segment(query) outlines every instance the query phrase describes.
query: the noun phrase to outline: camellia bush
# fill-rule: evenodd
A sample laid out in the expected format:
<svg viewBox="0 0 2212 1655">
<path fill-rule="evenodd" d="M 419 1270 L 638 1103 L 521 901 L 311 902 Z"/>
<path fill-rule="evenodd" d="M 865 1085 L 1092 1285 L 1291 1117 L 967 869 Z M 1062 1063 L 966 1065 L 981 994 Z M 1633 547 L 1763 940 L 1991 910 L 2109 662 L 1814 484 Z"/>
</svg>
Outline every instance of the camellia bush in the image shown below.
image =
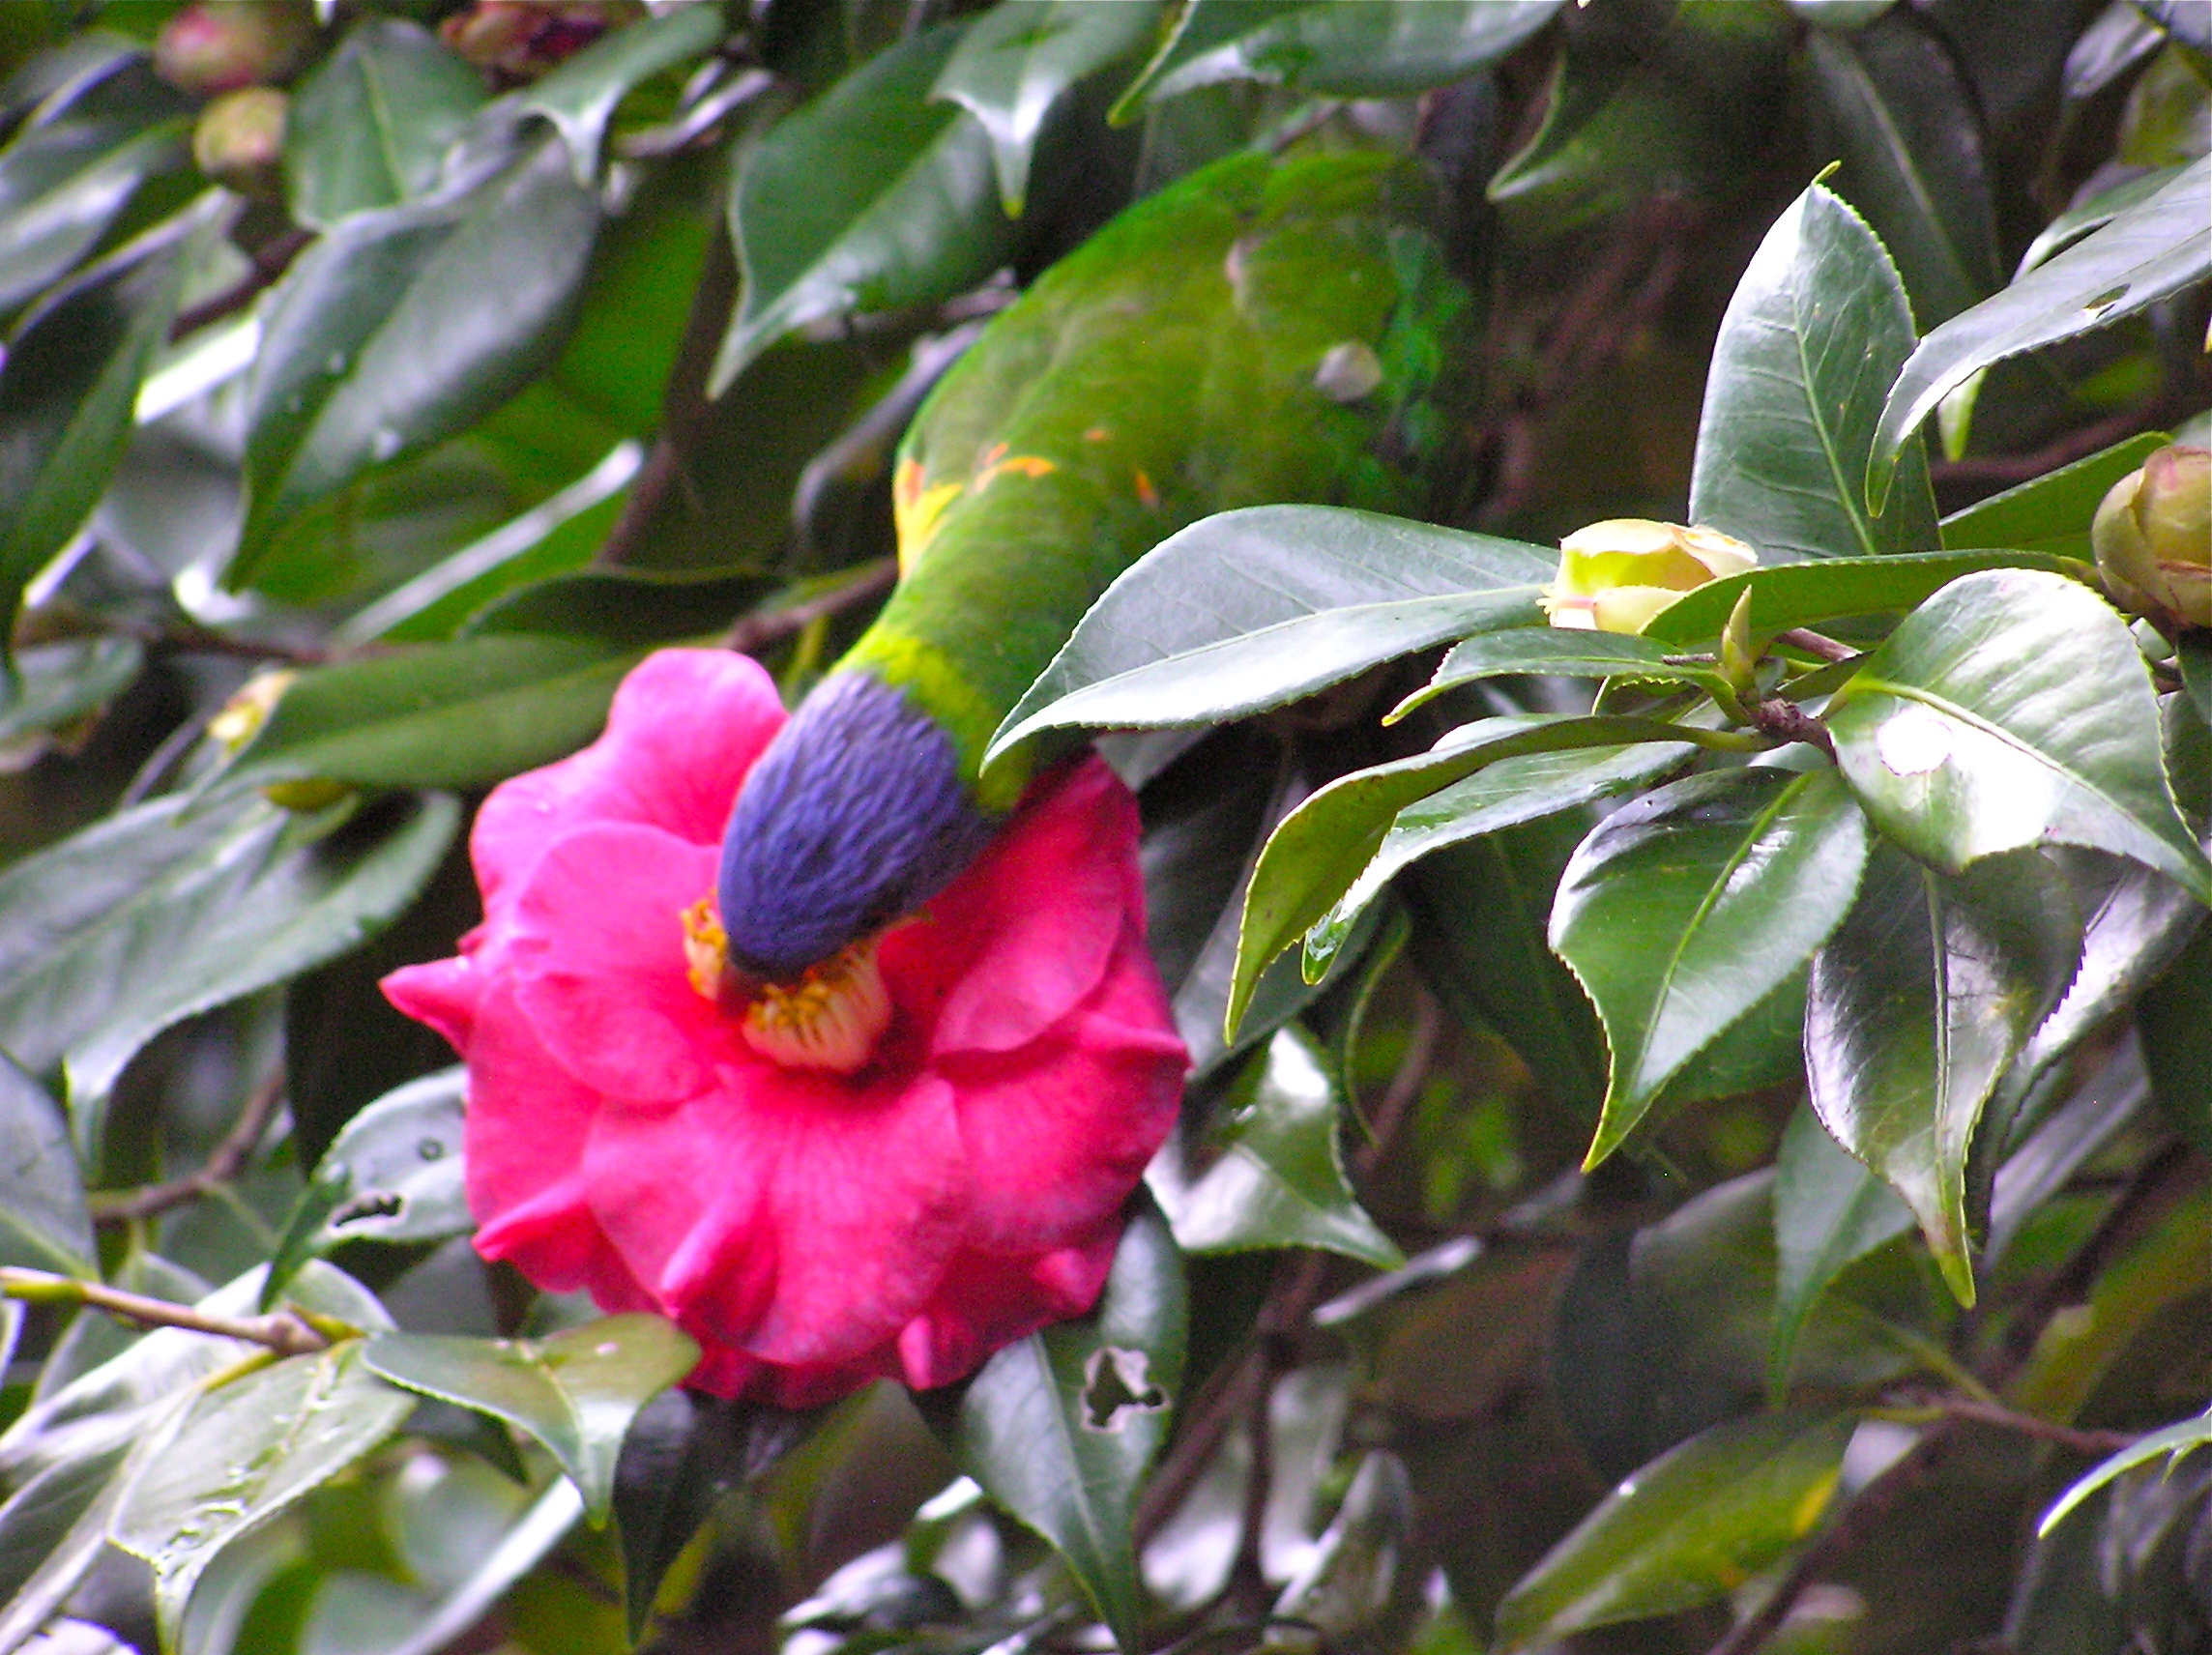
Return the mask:
<svg viewBox="0 0 2212 1655">
<path fill-rule="evenodd" d="M 15 0 L 0 24 L 0 1655 L 2185 1655 L 2211 1640 L 2212 1321 L 2212 5 L 2161 0 Z"/>
</svg>

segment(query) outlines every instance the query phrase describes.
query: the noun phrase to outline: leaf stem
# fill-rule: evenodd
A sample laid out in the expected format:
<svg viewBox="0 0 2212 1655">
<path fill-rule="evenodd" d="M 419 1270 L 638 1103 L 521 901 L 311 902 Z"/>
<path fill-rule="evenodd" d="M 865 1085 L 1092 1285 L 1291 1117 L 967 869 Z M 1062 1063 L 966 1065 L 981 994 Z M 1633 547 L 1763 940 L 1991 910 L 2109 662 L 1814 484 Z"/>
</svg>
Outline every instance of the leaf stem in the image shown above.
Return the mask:
<svg viewBox="0 0 2212 1655">
<path fill-rule="evenodd" d="M 171 1327 L 255 1344 L 280 1356 L 306 1355 L 327 1349 L 334 1340 L 301 1316 L 288 1311 L 245 1318 L 206 1314 L 192 1308 L 60 1274 L 23 1268 L 0 1267 L 0 1296 L 29 1303 L 51 1303 L 89 1306 L 144 1327 Z"/>
<path fill-rule="evenodd" d="M 724 648 L 752 654 L 804 631 L 808 626 L 887 594 L 899 578 L 896 559 L 886 556 L 847 571 L 846 577 L 830 590 L 812 597 L 781 607 L 761 610 L 740 618 L 723 636 Z"/>
<path fill-rule="evenodd" d="M 1776 635 L 1774 642 L 1786 644 L 1828 662 L 1837 663 L 1852 659 L 1863 652 L 1851 646 L 1806 628 L 1790 628 Z"/>
<path fill-rule="evenodd" d="M 2053 1444 L 2089 1457 L 2101 1457 L 2133 1446 L 2139 1439 L 2139 1433 L 2073 1427 L 2018 1410 L 1999 1402 L 1964 1395 L 1947 1395 L 1911 1405 L 1869 1409 L 1869 1417 L 1914 1425 L 1928 1424 L 1944 1418 L 1977 1423 Z"/>
</svg>

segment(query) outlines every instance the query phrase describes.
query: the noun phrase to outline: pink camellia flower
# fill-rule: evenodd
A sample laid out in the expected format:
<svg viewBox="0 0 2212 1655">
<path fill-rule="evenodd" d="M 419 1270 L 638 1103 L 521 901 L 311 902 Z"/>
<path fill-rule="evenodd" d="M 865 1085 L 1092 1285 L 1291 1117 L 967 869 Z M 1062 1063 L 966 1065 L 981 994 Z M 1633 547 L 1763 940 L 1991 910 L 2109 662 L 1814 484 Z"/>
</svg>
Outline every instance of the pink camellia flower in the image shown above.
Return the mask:
<svg viewBox="0 0 2212 1655">
<path fill-rule="evenodd" d="M 748 1001 L 727 991 L 712 907 L 720 839 L 741 781 L 786 717 L 768 675 L 749 657 L 675 649 L 651 655 L 625 680 L 601 739 L 573 757 L 503 783 L 483 804 L 471 842 L 486 915 L 453 958 L 396 972 L 383 985 L 393 1004 L 451 1038 L 470 1068 L 466 1176 L 479 1251 L 555 1292 L 587 1289 L 605 1311 L 657 1310 L 703 1345 L 693 1385 L 799 1408 L 830 1400 L 880 1376 L 929 1388 L 966 1376 L 996 1349 L 1092 1305 L 1110 1268 L 1127 1197 L 1174 1120 L 1186 1059 L 1145 943 L 1134 799 L 1093 757 L 1042 775 L 993 845 L 921 914 L 822 978 Z"/>
</svg>

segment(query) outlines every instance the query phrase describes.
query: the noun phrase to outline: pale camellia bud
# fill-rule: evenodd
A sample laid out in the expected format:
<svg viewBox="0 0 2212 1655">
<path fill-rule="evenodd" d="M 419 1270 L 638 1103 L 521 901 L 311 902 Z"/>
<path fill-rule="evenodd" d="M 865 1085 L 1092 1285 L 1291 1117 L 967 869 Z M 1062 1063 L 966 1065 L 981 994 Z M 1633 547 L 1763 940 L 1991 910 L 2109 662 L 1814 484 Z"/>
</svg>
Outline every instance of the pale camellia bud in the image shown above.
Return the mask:
<svg viewBox="0 0 2212 1655">
<path fill-rule="evenodd" d="M 1626 517 L 1597 522 L 1562 538 L 1559 573 L 1540 600 L 1553 626 L 1635 633 L 1684 592 L 1757 566 L 1757 554 L 1749 545 L 1718 531 Z"/>
<path fill-rule="evenodd" d="M 306 6 L 293 0 L 196 0 L 172 15 L 157 37 L 154 53 L 157 73 L 181 90 L 198 96 L 210 96 L 281 78 L 297 66 L 313 37 L 313 22 Z"/>
<path fill-rule="evenodd" d="M 280 169 L 288 103 L 285 93 L 273 88 L 254 86 L 224 94 L 204 107 L 194 129 L 192 146 L 195 162 L 208 177 L 250 197 L 273 200 L 279 194 Z"/>
<path fill-rule="evenodd" d="M 440 27 L 441 38 L 454 52 L 507 83 L 533 81 L 609 31 L 626 25 L 645 15 L 639 0 L 475 0 L 475 4 L 447 17 Z"/>
<path fill-rule="evenodd" d="M 2120 479 L 2106 495 L 2095 515 L 2091 534 L 2099 567 L 2115 602 L 2166 628 L 2212 628 L 2212 450 L 2175 445 L 2152 452 L 2141 468 Z"/>
</svg>

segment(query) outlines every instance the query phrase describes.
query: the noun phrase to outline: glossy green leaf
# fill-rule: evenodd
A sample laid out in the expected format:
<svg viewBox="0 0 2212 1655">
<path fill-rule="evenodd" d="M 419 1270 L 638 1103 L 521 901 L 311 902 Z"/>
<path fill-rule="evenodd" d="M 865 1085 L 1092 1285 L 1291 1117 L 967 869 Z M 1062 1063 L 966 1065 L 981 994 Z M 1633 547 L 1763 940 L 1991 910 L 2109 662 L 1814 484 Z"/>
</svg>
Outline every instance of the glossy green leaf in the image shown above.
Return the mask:
<svg viewBox="0 0 2212 1655">
<path fill-rule="evenodd" d="M 1709 689 L 1726 682 L 1714 669 L 1667 664 L 1667 651 L 1655 642 L 1631 634 L 1545 626 L 1510 628 L 1477 635 L 1455 646 L 1444 657 L 1429 683 L 1401 702 L 1383 720 L 1391 724 L 1446 690 L 1493 677 L 1524 673 L 1584 678 L 1618 678 L 1625 682 L 1693 684 Z"/>
<path fill-rule="evenodd" d="M 689 1373 L 699 1360 L 699 1346 L 671 1322 L 655 1315 L 628 1314 L 597 1320 L 540 1340 L 493 1340 L 400 1333 L 369 1340 L 364 1358 L 369 1369 L 399 1385 L 490 1414 L 531 1435 L 554 1456 L 581 1493 L 593 1522 L 603 1523 L 609 1509 L 623 1437 L 640 1408 Z"/>
<path fill-rule="evenodd" d="M 369 16 L 363 19 L 296 91 L 288 107 L 285 135 L 285 171 L 292 216 L 303 224 L 327 231 L 357 213 L 399 205 L 430 194 L 440 183 L 448 154 L 486 98 L 479 73 L 419 24 L 398 17 Z"/>
<path fill-rule="evenodd" d="M 611 648 L 630 648 L 700 638 L 727 627 L 731 622 L 786 588 L 776 576 L 755 573 L 655 574 L 594 568 L 552 578 L 509 593 L 473 615 L 462 631 L 468 636 L 526 634 L 599 641 Z"/>
<path fill-rule="evenodd" d="M 2153 431 L 2134 437 L 1946 516 L 1940 526 L 1943 541 L 1949 547 L 2006 547 L 2036 551 L 2087 561 L 2093 558 L 2088 530 L 2096 509 L 2110 487 L 2171 439 Z"/>
<path fill-rule="evenodd" d="M 233 587 L 248 585 L 279 534 L 301 514 L 372 469 L 416 453 L 476 423 L 552 363 L 572 317 L 600 222 L 596 196 L 573 183 L 561 143 L 549 139 L 509 171 L 458 200 L 354 215 L 299 258 L 269 309 L 247 394 L 247 517 L 235 561 L 224 576 Z"/>
<path fill-rule="evenodd" d="M 1813 1107 L 1832 1137 L 1885 1180 L 1911 1206 L 1956 1297 L 1970 1306 L 1975 1292 L 1966 1254 L 1965 1168 L 1975 1130 L 1996 1080 L 2063 994 L 2075 972 L 2081 945 L 2081 921 L 2064 880 L 2051 863 L 2031 852 L 1981 861 L 1960 876 L 1928 869 L 1887 844 L 1877 844 L 1855 908 L 1814 962 L 1805 1027 L 1805 1054 Z"/>
<path fill-rule="evenodd" d="M 2052 257 L 2125 212 L 2153 196 L 2183 170 L 2179 165 L 2156 168 L 2112 187 L 2056 216 L 2029 244 L 2014 273 L 2014 280 L 2049 261 Z M 2115 11 L 2132 12 L 2125 0 L 2121 0 Z"/>
<path fill-rule="evenodd" d="M 1429 752 L 1344 775 L 1309 797 L 1275 828 L 1260 855 L 1244 903 L 1226 1027 L 1235 1032 L 1262 973 L 1339 901 L 1373 859 L 1400 810 L 1498 762 L 1525 755 L 1678 740 L 1680 727 L 1651 717 L 1511 715 L 1479 721 L 1453 732 Z"/>
<path fill-rule="evenodd" d="M 711 388 L 717 396 L 769 346 L 797 328 L 843 314 L 927 304 L 947 298 L 986 277 L 1011 247 L 1011 227 L 999 205 L 990 133 L 965 109 L 927 97 L 962 38 L 961 26 L 945 23 L 892 46 L 775 127 L 746 151 L 731 187 L 730 220 L 742 270 L 743 294 L 714 364 Z"/>
<path fill-rule="evenodd" d="M 2105 1460 L 2070 1486 L 2040 1519 L 2037 1534 L 2049 1535 L 2064 1518 L 2088 1497 L 2129 1470 L 2162 1457 L 2180 1458 L 2212 1442 L 2212 1413 L 2177 1422 L 2148 1435 Z"/>
<path fill-rule="evenodd" d="M 2133 314 L 2212 273 L 2212 160 L 2199 160 L 2157 192 L 1992 298 L 1946 322 L 1918 343 L 1891 385 L 1872 444 L 1864 488 L 1869 501 L 1878 502 L 1889 490 L 1894 457 L 1945 394 L 1980 369 L 2014 356 L 2078 335 Z"/>
<path fill-rule="evenodd" d="M 1601 1122 L 1585 1165 L 1595 1166 L 1624 1140 L 1673 1076 L 1796 972 L 1842 921 L 1855 894 L 1867 855 L 1866 822 L 1835 772 L 1737 769 L 1694 776 L 1659 789 L 1615 813 L 1584 841 L 1562 878 L 1552 917 L 1551 944 L 1580 979 L 1606 1027 L 1612 1072 Z"/>
<path fill-rule="evenodd" d="M 90 1277 L 98 1276 L 93 1232 L 80 1173 L 62 1112 L 36 1080 L 0 1053 L 0 1263 Z"/>
<path fill-rule="evenodd" d="M 1846 37 L 1816 31 L 1809 40 L 1808 61 L 1834 131 L 1828 135 L 1844 161 L 1833 188 L 1864 214 L 1899 267 L 1919 323 L 1932 327 L 1993 293 L 2002 280 L 1990 183 L 1984 163 L 1979 114 L 1951 56 L 1936 39 L 1905 14 L 1896 14 Z"/>
<path fill-rule="evenodd" d="M 299 778 L 325 778 L 371 786 L 483 786 L 563 756 L 591 740 L 601 730 L 614 688 L 636 656 L 633 650 L 613 651 L 595 639 L 517 633 L 472 638 L 372 656 L 305 672 L 284 696 L 252 745 L 243 752 L 229 780 L 241 785 Z"/>
<path fill-rule="evenodd" d="M 256 799 L 194 814 L 189 799 L 163 799 L 109 819 L 19 862 L 0 878 L 0 913 L 11 942 L 0 953 L 0 1043 L 35 1071 L 63 1063 L 79 1150 L 96 1159 L 108 1091 L 131 1057 L 151 1038 L 179 1021 L 292 977 L 357 945 L 407 907 L 443 856 L 460 823 L 455 799 L 432 796 L 345 820 L 345 808 L 299 828 L 291 814 Z"/>
<path fill-rule="evenodd" d="M 1326 965 L 1353 924 L 1399 873 L 1421 858 L 1474 838 L 1597 802 L 1650 784 L 1689 760 L 1697 749 L 1686 743 L 1653 741 L 1614 749 L 1600 748 L 1531 754 L 1498 763 L 1400 810 L 1372 859 L 1325 915 L 1309 928 L 1302 947 L 1309 977 Z"/>
<path fill-rule="evenodd" d="M 2212 1152 L 2212 925 L 2202 925 L 2165 976 L 2142 996 L 2135 1016 L 2154 1097 L 2167 1120 L 2201 1150 Z"/>
<path fill-rule="evenodd" d="M 1152 35 L 1161 10 L 1157 0 L 1005 0 L 975 21 L 938 75 L 930 97 L 964 106 L 989 134 L 1002 203 L 1009 218 L 1022 214 L 1035 144 L 1052 110 L 1076 83 L 1138 50 Z"/>
<path fill-rule="evenodd" d="M 153 1568 L 156 1608 L 165 1645 L 174 1646 L 193 1589 L 209 1566 L 234 1542 L 347 1468 L 390 1436 L 413 1408 L 413 1399 L 382 1382 L 365 1367 L 360 1343 L 348 1341 L 317 1355 L 289 1358 L 222 1383 L 194 1400 L 169 1446 L 135 1469 L 108 1530 L 114 1544 L 145 1560 Z"/>
<path fill-rule="evenodd" d="M 100 499 L 130 442 L 137 389 L 167 333 L 187 277 L 233 214 L 220 194 L 211 195 L 81 273 L 20 319 L 0 357 L 0 661 L 4 663 L 21 592 L 42 566 L 68 542 Z"/>
<path fill-rule="evenodd" d="M 1769 635 L 1793 626 L 1815 626 L 1836 620 L 1908 610 L 1963 575 L 1992 568 L 2027 567 L 2081 577 L 2086 573 L 2079 560 L 2046 551 L 1959 550 L 1898 555 L 1877 560 L 1840 559 L 1784 565 L 1722 578 L 1677 598 L 1646 624 L 1644 635 L 1668 646 L 1686 647 L 1717 639 L 1744 590 L 1754 594 L 1748 618 L 1754 632 Z"/>
<path fill-rule="evenodd" d="M 1826 188 L 1815 184 L 1784 213 L 1764 238 L 1728 305 L 1709 368 L 1692 481 L 1690 519 L 1746 539 L 1769 562 L 1934 550 L 1939 540 L 1925 454 L 1916 444 L 1906 451 L 1895 497 L 1879 516 L 1868 508 L 1864 479 L 1886 387 L 1912 353 L 1915 334 L 1905 288 L 1879 241 L 1851 208 Z"/>
<path fill-rule="evenodd" d="M 995 1501 L 1054 1545 L 1125 1655 L 1141 1650 L 1142 1597 L 1131 1533 L 1137 1494 L 1146 1467 L 1164 1441 L 1181 1378 L 1187 1311 L 1182 1261 L 1157 1206 L 1140 1195 L 1125 1229 L 1100 1302 L 1088 1316 L 1055 1324 L 997 1352 L 960 1393 L 932 1392 L 918 1399 L 947 1439 L 960 1466 Z"/>
<path fill-rule="evenodd" d="M 2179 816 L 2162 765 L 2158 711 L 2146 672 L 2126 624 L 2101 598 L 2071 579 L 2026 570 L 1993 570 L 1956 580 L 1906 619 L 1832 701 L 1826 716 L 1842 769 L 1877 828 L 1918 857 L 1953 871 L 1998 852 L 2052 841 L 2109 851 L 2157 868 L 2212 906 L 2212 866 Z"/>
<path fill-rule="evenodd" d="M 131 684 L 143 666 L 145 651 L 135 638 L 114 634 L 38 647 L 21 652 L 16 661 L 20 689 L 15 702 L 0 709 L 0 744 L 18 742 L 95 712 Z"/>
<path fill-rule="evenodd" d="M 599 151 L 608 122 L 625 95 L 644 80 L 706 53 L 721 40 L 725 24 L 717 7 L 694 5 L 680 7 L 614 29 L 558 66 L 523 95 L 521 109 L 551 121 L 568 151 L 577 186 L 589 187 L 597 172 Z"/>
<path fill-rule="evenodd" d="M 1722 1598 L 1775 1563 L 1811 1533 L 1828 1507 L 1855 1421 L 1848 1413 L 1772 1413 L 1729 1421 L 1682 1443 L 1621 1483 L 1514 1588 L 1498 1611 L 1496 1655 L 1536 1650 L 1588 1628 L 1666 1614 Z"/>
<path fill-rule="evenodd" d="M 2212 637 L 2201 632 L 2184 633 L 2176 646 L 2177 664 L 2185 691 L 2198 717 L 2205 725 L 2212 726 Z"/>
<path fill-rule="evenodd" d="M 1400 96 L 1452 83 L 1501 58 L 1545 25 L 1563 0 L 1428 0 L 1416 5 L 1345 5 L 1327 1 L 1189 0 L 1177 16 L 1175 26 L 1113 111 L 1113 120 L 1127 120 L 1142 102 L 1161 101 L 1222 82 L 1252 81 L 1313 93 L 1360 98 Z"/>
<path fill-rule="evenodd" d="M 994 759 L 1040 730 L 1090 726 L 1170 727 L 1225 719 L 1291 702 L 1388 659 L 1468 632 L 1537 621 L 1536 591 L 1557 572 L 1557 550 L 1340 508 L 1273 505 L 1218 513 L 1162 541 L 1112 583 L 1002 726 L 989 752 Z"/>
<path fill-rule="evenodd" d="M 95 1451 L 52 1466 L 13 1486 L 10 1497 L 0 1507 L 0 1650 L 16 1651 L 51 1621 L 107 1546 L 106 1531 L 124 1490 L 127 1463 L 134 1451 L 143 1456 L 158 1448 L 167 1434 L 160 1421 L 150 1419 L 135 1444 L 127 1435 Z"/>
<path fill-rule="evenodd" d="M 1339 1141 L 1342 1108 L 1335 1081 L 1316 1041 L 1294 1026 L 1277 1031 L 1264 1053 L 1255 1057 L 1222 1104 L 1214 1133 L 1221 1156 L 1176 1203 L 1172 1221 L 1177 1244 L 1189 1253 L 1234 1252 L 1264 1248 L 1309 1247 L 1334 1252 L 1387 1270 L 1403 1264 L 1403 1256 L 1360 1205 L 1344 1171 Z"/>
<path fill-rule="evenodd" d="M 416 1241 L 441 1238 L 469 1231 L 471 1223 L 463 1182 L 463 1108 L 467 1071 L 458 1066 L 395 1089 L 365 1107 L 338 1132 L 315 1169 L 276 1245 L 263 1297 L 267 1309 L 304 1263 L 351 1240 Z"/>
<path fill-rule="evenodd" d="M 1841 1147 L 1810 1110 L 1799 1107 L 1786 1127 L 1777 1156 L 1773 1202 L 1776 1258 L 1775 1301 L 1768 1379 L 1769 1394 L 1778 1400 L 1787 1390 L 1800 1334 L 1812 1310 L 1845 1268 L 1913 1227 L 1911 1210 L 1865 1165 Z"/>
<path fill-rule="evenodd" d="M 153 74 L 144 54 L 125 49 L 102 57 L 50 98 L 0 151 L 0 315 L 12 310 L 59 278 L 97 246 L 148 177 L 180 165 L 186 158 L 189 102 Z"/>
</svg>

